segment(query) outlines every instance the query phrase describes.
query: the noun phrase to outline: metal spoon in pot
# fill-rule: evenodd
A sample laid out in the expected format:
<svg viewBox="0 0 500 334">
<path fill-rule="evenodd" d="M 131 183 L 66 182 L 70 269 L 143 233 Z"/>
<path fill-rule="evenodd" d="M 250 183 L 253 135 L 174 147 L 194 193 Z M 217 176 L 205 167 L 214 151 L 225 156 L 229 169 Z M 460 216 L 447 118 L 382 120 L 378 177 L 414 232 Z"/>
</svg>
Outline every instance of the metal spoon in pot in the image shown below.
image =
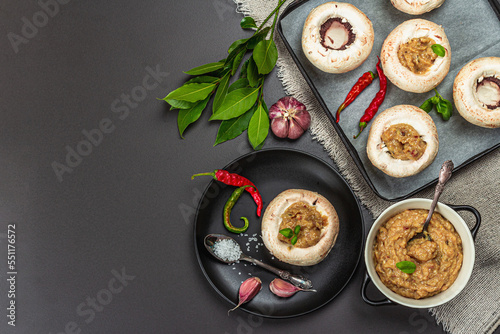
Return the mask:
<svg viewBox="0 0 500 334">
<path fill-rule="evenodd" d="M 424 223 L 423 227 L 422 232 L 416 234 L 410 241 L 420 238 L 426 238 L 431 241 L 431 239 L 427 231 L 430 220 L 437 204 L 439 198 L 444 189 L 444 186 L 451 177 L 454 166 L 453 162 L 450 160 L 444 162 L 440 170 L 438 182 L 436 186 L 433 200 L 430 207 L 428 215 Z"/>
<path fill-rule="evenodd" d="M 312 282 L 300 275 L 293 275 L 289 272 L 285 270 L 279 269 L 264 263 L 249 256 L 243 253 L 238 243 L 232 238 L 228 236 L 221 234 L 208 234 L 204 239 L 204 244 L 206 248 L 209 252 L 211 254 L 220 261 L 229 264 L 236 262 L 237 260 L 241 260 L 253 263 L 277 275 L 281 278 L 290 282 L 304 291 L 316 292 L 316 290 L 312 289 Z M 214 246 L 217 241 L 226 240 L 231 240 L 240 250 L 241 254 L 239 259 L 233 261 L 229 261 L 220 257 L 215 254 L 214 250 Z"/>
</svg>

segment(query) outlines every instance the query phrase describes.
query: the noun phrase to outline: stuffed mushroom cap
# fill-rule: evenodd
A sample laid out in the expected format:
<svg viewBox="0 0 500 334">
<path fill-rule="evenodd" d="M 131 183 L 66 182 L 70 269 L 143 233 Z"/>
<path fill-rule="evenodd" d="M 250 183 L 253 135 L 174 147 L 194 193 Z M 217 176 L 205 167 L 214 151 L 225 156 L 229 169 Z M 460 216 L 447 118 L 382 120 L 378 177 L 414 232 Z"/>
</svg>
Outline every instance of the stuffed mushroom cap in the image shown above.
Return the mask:
<svg viewBox="0 0 500 334">
<path fill-rule="evenodd" d="M 339 218 L 334 207 L 324 196 L 312 191 L 301 189 L 289 189 L 282 192 L 271 201 L 263 215 L 261 229 L 263 242 L 267 249 L 278 259 L 289 264 L 300 266 L 310 266 L 319 263 L 327 256 L 334 245 L 339 232 Z M 314 207 L 326 219 L 321 230 L 318 242 L 310 247 L 301 248 L 282 241 L 279 237 L 280 226 L 283 220 L 282 215 L 293 204 L 303 202 Z"/>
<path fill-rule="evenodd" d="M 413 19 L 404 22 L 395 28 L 387 37 L 382 45 L 381 56 L 381 61 L 384 72 L 388 79 L 396 86 L 405 91 L 417 93 L 423 93 L 431 90 L 438 86 L 447 75 L 450 67 L 451 59 L 451 50 L 449 42 L 442 27 L 430 21 L 421 19 Z M 444 56 L 437 56 L 430 67 L 423 73 L 415 73 L 407 67 L 402 64 L 399 52 L 401 47 L 408 43 L 413 39 L 422 39 L 424 38 L 431 39 L 435 44 L 439 44 L 444 50 Z"/>
<path fill-rule="evenodd" d="M 372 49 L 374 40 L 374 31 L 371 22 L 365 14 L 351 4 L 338 2 L 327 2 L 313 9 L 309 14 L 304 25 L 302 35 L 302 48 L 305 55 L 312 64 L 322 71 L 329 73 L 343 73 L 354 69 L 361 65 L 369 55 Z"/>
<path fill-rule="evenodd" d="M 411 15 L 418 15 L 423 14 L 441 6 L 444 2 L 444 0 L 390 0 L 394 7 L 401 11 Z"/>
<path fill-rule="evenodd" d="M 471 61 L 461 69 L 455 78 L 453 89 L 453 95 L 455 106 L 462 117 L 472 124 L 486 128 L 496 128 L 500 127 L 500 57 L 483 57 Z"/>
<path fill-rule="evenodd" d="M 439 146 L 439 142 L 437 130 L 431 117 L 423 110 L 415 106 L 409 105 L 398 105 L 385 110 L 376 117 L 371 126 L 367 143 L 367 155 L 372 164 L 387 175 L 398 178 L 411 176 L 419 173 L 433 162 L 437 154 Z M 404 159 L 394 158 L 392 153 L 389 149 L 387 143 L 382 140 L 383 133 L 392 126 L 402 125 L 400 124 L 409 125 L 413 129 L 425 144 L 425 150 L 419 154 L 418 159 Z"/>
</svg>

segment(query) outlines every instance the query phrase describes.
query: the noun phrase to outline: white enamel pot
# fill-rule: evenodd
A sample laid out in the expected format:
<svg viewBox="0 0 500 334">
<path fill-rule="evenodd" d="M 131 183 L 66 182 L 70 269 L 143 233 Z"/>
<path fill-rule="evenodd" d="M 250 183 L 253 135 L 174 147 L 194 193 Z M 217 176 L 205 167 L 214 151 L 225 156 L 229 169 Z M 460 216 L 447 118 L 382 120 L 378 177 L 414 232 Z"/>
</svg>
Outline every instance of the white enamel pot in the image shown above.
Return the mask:
<svg viewBox="0 0 500 334">
<path fill-rule="evenodd" d="M 367 272 L 362 287 L 361 292 L 363 300 L 367 303 L 374 306 L 387 305 L 396 303 L 402 305 L 413 308 L 429 308 L 444 304 L 458 295 L 466 285 L 471 275 L 475 258 L 475 253 L 474 240 L 480 226 L 481 218 L 479 213 L 475 208 L 465 205 L 448 205 L 438 202 L 435 212 L 439 212 L 442 216 L 452 223 L 462 240 L 463 252 L 463 263 L 455 282 L 446 290 L 430 297 L 416 300 L 398 295 L 383 284 L 376 272 L 373 257 L 373 247 L 377 233 L 381 225 L 397 214 L 407 209 L 429 209 L 432 201 L 428 199 L 408 199 L 394 204 L 388 208 L 376 219 L 369 232 L 365 246 L 364 255 Z M 367 295 L 366 290 L 371 280 L 375 286 L 386 298 L 378 301 L 371 300 Z M 471 212 L 475 217 L 476 222 L 471 231 L 457 211 L 465 210 Z"/>
</svg>

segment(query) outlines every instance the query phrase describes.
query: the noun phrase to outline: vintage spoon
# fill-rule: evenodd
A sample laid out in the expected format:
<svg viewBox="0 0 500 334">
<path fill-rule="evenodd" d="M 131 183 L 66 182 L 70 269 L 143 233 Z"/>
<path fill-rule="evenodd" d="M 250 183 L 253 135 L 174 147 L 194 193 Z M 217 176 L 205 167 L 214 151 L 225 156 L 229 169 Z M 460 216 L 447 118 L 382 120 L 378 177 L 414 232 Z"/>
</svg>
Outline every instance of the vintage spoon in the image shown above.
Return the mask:
<svg viewBox="0 0 500 334">
<path fill-rule="evenodd" d="M 249 256 L 243 253 L 238 243 L 232 238 L 228 236 L 221 234 L 208 234 L 204 239 L 204 244 L 206 248 L 209 252 L 211 254 L 220 261 L 228 264 L 233 263 L 237 261 L 228 261 L 221 258 L 216 255 L 213 248 L 215 243 L 218 241 L 226 239 L 231 240 L 240 248 L 241 254 L 238 260 L 242 260 L 253 263 L 277 275 L 281 278 L 290 282 L 304 291 L 316 292 L 316 290 L 312 289 L 312 282 L 302 276 L 298 275 L 293 275 L 289 272 L 285 270 L 279 269 L 264 263 Z"/>
<path fill-rule="evenodd" d="M 434 197 L 430 207 L 428 215 L 424 223 L 423 227 L 422 232 L 416 234 L 410 241 L 420 238 L 426 238 L 431 241 L 431 239 L 427 231 L 430 220 L 437 204 L 439 198 L 444 189 L 444 186 L 451 177 L 454 166 L 453 162 L 450 160 L 444 162 L 440 170 L 438 182 L 435 188 Z"/>
</svg>

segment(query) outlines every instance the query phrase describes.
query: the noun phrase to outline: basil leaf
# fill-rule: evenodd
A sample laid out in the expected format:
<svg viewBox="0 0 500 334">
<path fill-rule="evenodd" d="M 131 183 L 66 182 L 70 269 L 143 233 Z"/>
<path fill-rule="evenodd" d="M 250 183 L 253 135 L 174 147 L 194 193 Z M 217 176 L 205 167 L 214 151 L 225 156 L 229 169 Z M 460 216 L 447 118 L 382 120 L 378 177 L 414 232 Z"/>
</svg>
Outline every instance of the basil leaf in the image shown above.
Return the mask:
<svg viewBox="0 0 500 334">
<path fill-rule="evenodd" d="M 194 83 L 213 83 L 219 80 L 219 78 L 218 77 L 210 76 L 197 76 L 187 81 L 185 84 Z"/>
<path fill-rule="evenodd" d="M 273 40 L 261 40 L 255 47 L 253 53 L 253 57 L 257 66 L 259 74 L 266 74 L 270 73 L 276 64 L 278 57 L 278 53 L 277 48 Z"/>
<path fill-rule="evenodd" d="M 229 93 L 237 89 L 246 88 L 250 87 L 249 86 L 249 82 L 247 78 L 242 78 L 237 80 L 231 84 L 228 90 L 228 94 Z"/>
<path fill-rule="evenodd" d="M 403 272 L 408 274 L 412 274 L 416 269 L 416 264 L 410 261 L 402 261 L 397 263 L 396 262 L 396 267 L 402 271 Z"/>
<path fill-rule="evenodd" d="M 214 63 L 211 63 L 199 66 L 192 69 L 188 71 L 183 72 L 190 75 L 199 75 L 209 73 L 217 70 L 223 67 L 224 66 L 224 62 L 218 62 Z"/>
<path fill-rule="evenodd" d="M 293 235 L 293 233 L 291 229 L 290 228 L 286 228 L 281 230 L 278 232 L 287 238 L 291 238 Z"/>
<path fill-rule="evenodd" d="M 164 99 L 165 100 L 169 99 L 180 100 L 190 102 L 194 102 L 198 101 L 203 100 L 212 92 L 216 85 L 215 83 L 193 83 L 189 84 L 186 84 L 169 93 Z"/>
<path fill-rule="evenodd" d="M 232 50 L 233 51 L 239 46 L 246 43 L 250 39 L 246 38 L 248 39 L 241 39 L 237 40 L 231 44 L 228 50 L 228 54 L 231 54 Z"/>
<path fill-rule="evenodd" d="M 216 140 L 214 146 L 231 139 L 235 138 L 245 131 L 248 127 L 249 122 L 251 117 L 255 111 L 256 105 L 240 116 L 227 120 L 222 121 L 219 127 Z"/>
<path fill-rule="evenodd" d="M 241 88 L 230 92 L 226 96 L 220 107 L 216 110 L 209 120 L 227 120 L 241 115 L 251 108 L 255 103 L 257 99 L 259 92 L 259 88 Z"/>
<path fill-rule="evenodd" d="M 433 44 L 431 47 L 434 53 L 439 56 L 442 57 L 444 57 L 446 53 L 446 51 L 444 47 L 442 45 L 438 44 Z"/>
<path fill-rule="evenodd" d="M 222 103 L 224 100 L 227 93 L 229 83 L 230 75 L 228 72 L 221 80 L 220 82 L 213 100 L 212 109 L 213 113 L 217 108 L 219 108 Z"/>
<path fill-rule="evenodd" d="M 296 244 L 298 238 L 297 235 L 294 235 L 291 240 L 291 244 L 294 245 Z"/>
<path fill-rule="evenodd" d="M 424 101 L 424 103 L 419 107 L 428 113 L 433 110 L 434 104 L 432 101 L 432 99 L 427 99 L 429 100 Z"/>
<path fill-rule="evenodd" d="M 436 105 L 437 112 L 441 115 L 444 121 L 445 121 L 449 120 L 452 114 L 453 108 L 453 106 L 451 102 L 445 99 L 441 99 Z"/>
<path fill-rule="evenodd" d="M 259 32 L 255 34 L 250 38 L 249 38 L 247 46 L 248 49 L 254 49 L 257 44 L 261 41 L 265 39 L 269 32 L 271 28 L 272 27 L 266 27 Z"/>
<path fill-rule="evenodd" d="M 177 118 L 178 123 L 178 127 L 181 138 L 183 138 L 183 134 L 188 125 L 193 123 L 198 120 L 210 99 L 210 96 L 204 100 L 196 102 L 190 109 L 183 109 L 179 110 L 178 119 Z"/>
<path fill-rule="evenodd" d="M 245 17 L 241 20 L 240 24 L 241 28 L 246 29 L 250 29 L 255 28 L 256 30 L 257 26 L 254 19 L 251 17 Z"/>
<path fill-rule="evenodd" d="M 257 67 L 253 58 L 254 57 L 249 57 L 249 62 L 247 68 L 247 75 L 248 81 L 250 86 L 253 87 L 257 86 L 259 82 L 259 75 Z"/>
<path fill-rule="evenodd" d="M 257 109 L 250 120 L 248 128 L 248 134 L 249 140 L 255 150 L 257 150 L 261 144 L 265 141 L 269 131 L 269 117 L 265 107 L 264 108 L 265 103 L 260 99 Z"/>
<path fill-rule="evenodd" d="M 294 234 L 298 235 L 300 231 L 301 227 L 302 226 L 299 225 L 295 226 L 294 230 Z"/>
<path fill-rule="evenodd" d="M 188 102 L 179 100 L 171 99 L 166 99 L 165 97 L 164 101 L 171 105 L 171 110 L 174 109 L 187 109 L 191 108 L 194 104 L 196 102 Z"/>
</svg>

